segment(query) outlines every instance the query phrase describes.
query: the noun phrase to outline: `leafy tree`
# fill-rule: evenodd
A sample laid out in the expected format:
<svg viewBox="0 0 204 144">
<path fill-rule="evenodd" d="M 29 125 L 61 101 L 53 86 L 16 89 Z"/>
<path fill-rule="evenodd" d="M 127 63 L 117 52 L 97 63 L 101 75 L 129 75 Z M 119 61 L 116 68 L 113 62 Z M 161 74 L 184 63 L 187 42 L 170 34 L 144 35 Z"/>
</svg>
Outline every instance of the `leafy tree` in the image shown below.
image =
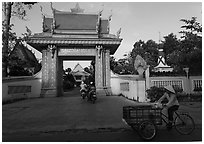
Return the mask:
<svg viewBox="0 0 204 144">
<path fill-rule="evenodd" d="M 136 73 L 134 69 L 134 67 L 132 61 L 132 57 L 131 59 L 130 54 L 126 55 L 125 53 L 124 58 L 117 60 L 112 56 L 111 58 L 110 56 L 110 68 L 114 73 L 121 74 L 132 74 Z"/>
<path fill-rule="evenodd" d="M 182 34 L 184 35 L 180 38 L 182 38 L 187 39 L 191 37 L 191 35 L 201 36 L 202 34 L 202 26 L 198 21 L 197 23 L 197 19 L 196 17 L 192 17 L 190 20 L 184 19 L 179 20 L 183 22 L 186 24 L 180 27 L 185 29 L 179 32 L 181 33 Z"/>
<path fill-rule="evenodd" d="M 26 10 L 25 6 L 26 6 L 30 9 L 32 5 L 36 3 L 36 2 L 3 2 L 3 10 L 2 8 L 3 14 L 3 31 L 2 36 L 3 34 L 3 40 L 2 38 L 3 44 L 2 51 L 3 53 L 2 58 L 2 73 L 3 77 L 7 76 L 8 59 L 9 51 L 9 46 L 10 34 L 11 26 L 12 26 L 10 22 L 11 18 L 11 16 L 16 16 L 22 19 L 24 19 L 26 15 Z"/>
<path fill-rule="evenodd" d="M 116 60 L 112 55 L 110 58 L 110 68 L 113 72 L 114 70 L 114 69 L 118 64 Z"/>
<path fill-rule="evenodd" d="M 149 40 L 145 43 L 146 42 L 140 40 L 134 44 L 134 47 L 130 54 L 131 57 L 133 62 L 134 62 L 137 55 L 139 55 L 146 61 L 149 66 L 150 64 L 150 69 L 151 69 L 157 65 L 158 53 L 158 45 L 155 41 L 151 40 Z"/>
<path fill-rule="evenodd" d="M 176 35 L 175 35 L 172 33 L 168 34 L 170 35 L 164 36 L 164 39 L 166 39 L 162 42 L 163 46 L 162 47 L 164 51 L 165 55 L 171 54 L 172 52 L 180 48 L 179 47 L 180 42 L 177 38 Z"/>
<path fill-rule="evenodd" d="M 182 33 L 181 39 L 179 43 L 179 47 L 172 52 L 167 55 L 167 60 L 172 64 L 173 64 L 178 71 L 182 71 L 184 67 L 189 67 L 190 69 L 190 73 L 193 74 L 201 74 L 202 72 L 202 34 L 201 36 L 202 30 L 202 26 L 197 22 L 195 17 L 191 17 L 193 18 L 190 20 L 181 19 L 181 21 L 185 23 L 186 24 L 180 27 L 185 30 L 180 31 L 180 33 Z"/>
</svg>

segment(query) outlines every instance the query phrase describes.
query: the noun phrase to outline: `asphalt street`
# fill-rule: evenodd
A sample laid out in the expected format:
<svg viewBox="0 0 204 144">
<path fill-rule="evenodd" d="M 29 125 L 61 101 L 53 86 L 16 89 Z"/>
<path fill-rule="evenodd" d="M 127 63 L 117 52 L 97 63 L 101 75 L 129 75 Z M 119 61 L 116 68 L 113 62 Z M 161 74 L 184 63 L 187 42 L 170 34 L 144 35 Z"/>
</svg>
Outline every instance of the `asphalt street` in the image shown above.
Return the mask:
<svg viewBox="0 0 204 144">
<path fill-rule="evenodd" d="M 9 104 L 2 105 L 2 142 L 55 142 L 64 142 L 133 142 L 142 141 L 137 133 L 122 121 L 122 107 L 129 105 L 137 105 L 142 103 L 129 100 L 120 96 L 99 96 L 95 104 L 93 104 L 81 99 L 79 95 L 69 95 L 62 97 L 29 99 Z M 190 135 L 181 135 L 174 130 L 168 131 L 163 127 L 159 127 L 157 135 L 153 141 L 164 141 L 168 142 L 173 141 L 202 141 L 202 104 L 201 103 L 182 103 L 180 109 L 183 111 L 188 111 L 194 119 L 196 124 L 196 130 Z"/>
</svg>

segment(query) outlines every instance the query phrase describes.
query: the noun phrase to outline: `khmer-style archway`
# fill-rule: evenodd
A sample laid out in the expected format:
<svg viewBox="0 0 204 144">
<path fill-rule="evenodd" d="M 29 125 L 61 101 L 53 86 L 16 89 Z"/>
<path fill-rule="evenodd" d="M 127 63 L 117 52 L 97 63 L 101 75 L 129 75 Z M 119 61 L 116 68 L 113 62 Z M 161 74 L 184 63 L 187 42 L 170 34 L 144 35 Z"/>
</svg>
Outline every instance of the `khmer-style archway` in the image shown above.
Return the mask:
<svg viewBox="0 0 204 144">
<path fill-rule="evenodd" d="M 59 11 L 53 8 L 53 18 L 48 18 L 43 15 L 43 32 L 34 35 L 29 37 L 27 43 L 36 49 L 42 52 L 42 83 L 41 96 L 60 96 L 63 94 L 62 87 L 62 74 L 63 60 L 67 59 L 71 60 L 75 59 L 86 60 L 95 59 L 95 81 L 97 93 L 103 94 L 105 89 L 111 92 L 110 85 L 110 55 L 114 54 L 117 49 L 122 41 L 119 37 L 119 35 L 115 35 L 109 34 L 109 27 L 110 19 L 103 19 L 100 13 L 95 14 L 83 13 L 83 10 L 79 8 L 78 3 L 75 8 L 71 9 L 71 12 Z"/>
</svg>

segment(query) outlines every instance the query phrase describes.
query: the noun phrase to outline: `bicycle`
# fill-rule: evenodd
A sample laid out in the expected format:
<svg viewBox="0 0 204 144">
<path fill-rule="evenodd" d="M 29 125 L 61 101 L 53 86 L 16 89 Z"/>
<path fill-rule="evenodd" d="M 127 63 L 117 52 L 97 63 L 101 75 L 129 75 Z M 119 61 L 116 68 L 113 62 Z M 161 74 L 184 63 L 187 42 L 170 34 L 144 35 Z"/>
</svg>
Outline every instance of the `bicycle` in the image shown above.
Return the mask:
<svg viewBox="0 0 204 144">
<path fill-rule="evenodd" d="M 154 105 L 138 106 L 124 106 L 123 109 L 123 120 L 126 124 L 130 125 L 133 129 L 134 130 L 136 130 L 141 138 L 148 141 L 152 140 L 156 135 L 158 130 L 156 125 L 162 125 L 162 122 L 168 124 L 168 118 L 163 112 L 162 114 L 163 105 L 162 107 L 158 107 L 153 104 Z M 192 133 L 195 128 L 195 124 L 193 119 L 189 114 L 185 113 L 178 113 L 176 110 L 174 113 L 174 118 L 172 128 L 175 127 L 176 131 L 180 133 L 180 134 L 187 135 Z"/>
<path fill-rule="evenodd" d="M 192 133 L 195 128 L 195 123 L 192 117 L 186 112 L 184 113 L 183 111 L 182 113 L 180 112 L 179 114 L 178 110 L 174 112 L 174 117 L 172 125 L 172 129 L 174 127 L 178 133 L 182 134 L 183 135 L 188 135 Z M 161 113 L 162 119 L 163 122 L 167 124 L 165 125 L 168 125 L 168 116 L 163 113 Z M 163 106 L 162 110 L 164 108 Z"/>
</svg>

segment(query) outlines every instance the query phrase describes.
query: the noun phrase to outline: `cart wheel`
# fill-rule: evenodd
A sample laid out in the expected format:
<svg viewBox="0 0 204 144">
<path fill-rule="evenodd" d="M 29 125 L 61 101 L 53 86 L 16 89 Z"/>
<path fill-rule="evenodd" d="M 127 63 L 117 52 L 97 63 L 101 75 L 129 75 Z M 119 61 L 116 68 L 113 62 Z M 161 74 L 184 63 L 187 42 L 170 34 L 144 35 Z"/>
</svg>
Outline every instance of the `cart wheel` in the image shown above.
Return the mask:
<svg viewBox="0 0 204 144">
<path fill-rule="evenodd" d="M 153 122 L 146 120 L 148 121 L 143 121 L 139 124 L 138 131 L 141 138 L 148 141 L 153 139 L 156 135 L 157 131 L 156 127 Z"/>
</svg>

